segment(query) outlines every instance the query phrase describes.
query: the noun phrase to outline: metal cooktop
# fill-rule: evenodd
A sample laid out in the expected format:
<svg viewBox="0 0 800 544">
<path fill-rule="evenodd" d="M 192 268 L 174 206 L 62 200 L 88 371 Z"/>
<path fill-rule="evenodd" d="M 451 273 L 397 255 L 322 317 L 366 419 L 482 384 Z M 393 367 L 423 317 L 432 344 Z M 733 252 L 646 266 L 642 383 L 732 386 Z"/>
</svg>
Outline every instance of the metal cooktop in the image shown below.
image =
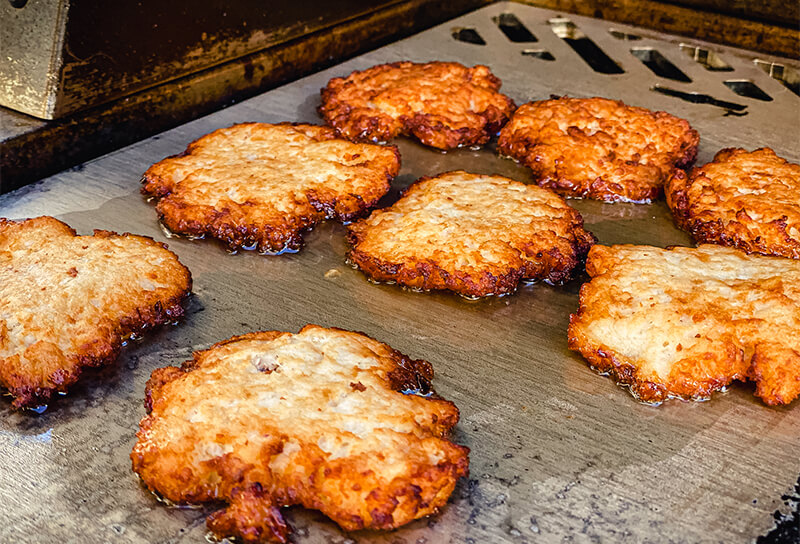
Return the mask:
<svg viewBox="0 0 800 544">
<path fill-rule="evenodd" d="M 193 273 L 195 288 L 183 324 L 158 330 L 127 346 L 114 366 L 92 373 L 42 414 L 11 411 L 9 401 L 0 400 L 0 542 L 204 543 L 206 509 L 175 508 L 159 503 L 139 482 L 128 461 L 143 408 L 144 384 L 154 368 L 182 363 L 194 351 L 236 334 L 269 329 L 296 331 L 308 322 L 362 331 L 410 356 L 430 360 L 436 372 L 435 388 L 462 410 L 454 440 L 471 448 L 471 476 L 462 480 L 442 513 L 392 532 L 343 533 L 321 514 L 293 507 L 287 513 L 297 543 L 570 542 L 749 542 L 774 528 L 775 517 L 797 507 L 780 496 L 790 495 L 800 472 L 800 405 L 770 409 L 753 396 L 751 386 L 735 385 L 704 403 L 670 401 L 659 407 L 642 405 L 610 379 L 596 375 L 566 344 L 566 326 L 584 276 L 562 287 L 527 285 L 511 296 L 471 302 L 449 293 L 414 293 L 391 285 L 374 285 L 344 263 L 344 227 L 328 222 L 308 235 L 306 247 L 297 254 L 269 257 L 245 252 L 232 256 L 214 242 L 167 238 L 157 222 L 154 209 L 139 193 L 139 178 L 150 164 L 184 149 L 191 140 L 220 127 L 243 121 L 318 121 L 319 90 L 329 78 L 384 62 L 443 60 L 488 64 L 517 104 L 556 95 L 608 97 L 685 117 L 701 134 L 699 164 L 709 161 L 721 147 L 771 147 L 788 160 L 800 161 L 798 67 L 790 61 L 512 3 L 498 3 L 136 144 L 0 198 L 0 217 L 55 215 L 85 234 L 96 228 L 150 235 L 169 244 Z M 640 205 L 571 200 L 602 244 L 690 245 L 687 235 L 674 227 L 665 204 Z M 528 170 L 497 156 L 493 148 L 442 153 L 400 138 L 403 167 L 386 202 L 416 178 L 458 168 L 530 181 Z"/>
</svg>

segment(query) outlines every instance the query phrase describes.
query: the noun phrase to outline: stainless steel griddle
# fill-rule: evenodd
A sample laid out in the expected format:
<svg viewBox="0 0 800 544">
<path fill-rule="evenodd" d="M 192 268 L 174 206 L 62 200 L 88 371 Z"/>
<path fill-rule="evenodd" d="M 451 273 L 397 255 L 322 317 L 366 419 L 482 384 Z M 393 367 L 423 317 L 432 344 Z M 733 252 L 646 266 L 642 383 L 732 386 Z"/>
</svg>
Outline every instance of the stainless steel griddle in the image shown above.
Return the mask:
<svg viewBox="0 0 800 544">
<path fill-rule="evenodd" d="M 773 512 L 788 510 L 780 495 L 791 492 L 800 472 L 800 405 L 770 409 L 753 396 L 751 386 L 735 385 L 704 403 L 670 401 L 659 407 L 640 404 L 610 379 L 596 375 L 566 344 L 566 326 L 584 276 L 562 287 L 526 285 L 516 295 L 472 302 L 447 293 L 414 293 L 389 285 L 373 285 L 345 263 L 344 227 L 330 222 L 310 233 L 301 253 L 270 258 L 247 252 L 231 256 L 216 243 L 165 237 L 153 208 L 139 194 L 139 177 L 150 164 L 184 149 L 190 141 L 214 129 L 245 121 L 320 121 L 315 112 L 320 90 L 329 78 L 384 62 L 443 60 L 487 64 L 504 82 L 503 90 L 519 103 L 558 95 L 610 97 L 687 118 L 702 136 L 698 163 L 708 162 L 719 148 L 770 146 L 787 159 L 799 161 L 800 97 L 761 69 L 766 66 L 791 68 L 787 61 L 600 21 L 501 2 L 139 143 L 0 198 L 0 215 L 13 218 L 53 214 L 85 234 L 96 228 L 135 232 L 166 241 L 193 273 L 195 289 L 184 322 L 131 343 L 112 367 L 91 373 L 41 415 L 13 412 L 5 399 L 0 406 L 0 542 L 205 543 L 205 509 L 182 509 L 161 504 L 139 484 L 128 459 L 142 415 L 145 382 L 154 368 L 182 363 L 194 351 L 236 334 L 269 329 L 296 331 L 308 322 L 363 331 L 413 357 L 431 360 L 436 372 L 435 388 L 462 410 L 455 440 L 471 448 L 471 476 L 462 480 L 441 514 L 393 532 L 345 534 L 320 514 L 294 507 L 287 514 L 299 543 L 562 542 L 749 542 L 773 528 Z M 665 205 L 610 204 L 572 200 L 602 244 L 690 245 L 689 237 L 674 227 Z M 493 148 L 440 153 L 401 138 L 402 171 L 387 202 L 417 177 L 459 168 L 530 181 L 527 170 L 496 155 Z M 623 73 L 596 73 L 548 21 L 562 15 L 573 23 L 554 22 L 564 36 L 579 30 L 607 54 Z M 513 42 L 492 18 L 512 12 L 538 41 Z M 651 90 L 655 85 L 746 106 L 737 110 L 688 101 Z M 640 58 L 667 58 L 692 82 L 657 77 Z M 716 54 L 731 70 L 712 72 L 689 56 L 696 48 Z M 769 101 L 737 95 L 724 81 L 751 81 L 769 96 Z"/>
</svg>

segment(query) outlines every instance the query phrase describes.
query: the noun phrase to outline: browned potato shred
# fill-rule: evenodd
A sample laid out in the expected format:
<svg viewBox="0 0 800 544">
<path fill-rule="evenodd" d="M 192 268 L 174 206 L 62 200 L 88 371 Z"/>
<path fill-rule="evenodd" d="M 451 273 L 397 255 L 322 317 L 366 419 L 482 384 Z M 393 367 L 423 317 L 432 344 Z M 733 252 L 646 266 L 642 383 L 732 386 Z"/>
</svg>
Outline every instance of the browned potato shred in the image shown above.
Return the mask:
<svg viewBox="0 0 800 544">
<path fill-rule="evenodd" d="M 167 367 L 154 371 L 148 384 L 147 409 L 132 455 L 133 467 L 149 488 L 180 504 L 225 500 L 229 507 L 209 517 L 208 526 L 220 536 L 235 536 L 245 542 L 286 541 L 288 531 L 279 507 L 296 504 L 323 512 L 346 530 L 391 529 L 436 512 L 447 500 L 460 476 L 468 474 L 468 449 L 450 442 L 447 437 L 459 419 L 457 407 L 435 395 L 429 385 L 434 373 L 426 361 L 412 360 L 387 346 L 359 333 L 308 325 L 296 334 L 274 331 L 253 333 L 230 339 L 198 353 L 181 368 Z"/>
<path fill-rule="evenodd" d="M 312 125 L 290 124 L 243 123 L 214 131 L 191 143 L 183 154 L 165 159 L 149 168 L 144 175 L 142 192 L 160 199 L 156 208 L 162 221 L 173 232 L 199 236 L 211 236 L 222 241 L 231 249 L 246 248 L 272 253 L 301 248 L 303 232 L 330 217 L 344 222 L 364 214 L 389 190 L 389 183 L 399 170 L 399 154 L 396 148 L 369 144 L 356 144 L 336 137 L 332 128 Z"/>
<path fill-rule="evenodd" d="M 643 401 L 659 402 L 671 397 L 703 399 L 736 380 L 750 380 L 756 383 L 756 395 L 769 405 L 788 404 L 800 393 L 800 260 L 744 254 L 739 250 L 712 245 L 703 245 L 697 248 L 678 247 L 667 250 L 648 246 L 596 246 L 589 253 L 586 270 L 593 278 L 581 288 L 579 311 L 570 317 L 569 346 L 578 351 L 598 370 L 611 373 Z"/>
<path fill-rule="evenodd" d="M 511 99 L 498 92 L 502 82 L 485 66 L 479 65 L 469 68 L 454 62 L 411 63 L 406 61 L 374 66 L 362 71 L 356 71 L 345 78 L 333 78 L 321 92 L 320 116 L 343 136 L 354 141 L 388 141 L 400 135 L 413 136 L 426 145 L 441 149 L 485 144 L 508 120 L 515 107 Z"/>
<path fill-rule="evenodd" d="M 51 217 L 42 217 L 20 221 L 0 219 L 0 384 L 13 395 L 15 407 L 35 407 L 47 404 L 54 392 L 64 392 L 77 381 L 83 368 L 107 364 L 115 360 L 124 339 L 149 327 L 177 320 L 184 314 L 181 303 L 191 289 L 191 274 L 164 245 L 146 237 L 96 230 L 93 236 L 79 236 L 67 225 Z"/>
<path fill-rule="evenodd" d="M 374 211 L 370 216 L 349 226 L 348 236 L 352 247 L 348 258 L 374 280 L 396 282 L 401 285 L 421 289 L 446 289 L 471 297 L 512 293 L 523 279 L 538 279 L 557 284 L 568 279 L 595 239 L 592 234 L 584 230 L 582 216 L 551 191 L 506 178 L 456 171 L 418 180 L 407 189 L 403 197 L 389 208 Z"/>
<path fill-rule="evenodd" d="M 676 168 L 686 168 L 694 162 L 700 137 L 687 121 L 663 112 L 653 112 L 643 108 L 627 106 L 623 102 L 601 98 L 565 98 L 526 103 L 518 109 L 500 134 L 498 147 L 499 153 L 512 157 L 532 169 L 534 178 L 541 186 L 553 189 L 567 196 L 588 198 L 606 201 L 649 202 L 660 197 L 663 192 L 663 184 Z"/>
<path fill-rule="evenodd" d="M 688 231 L 696 241 L 736 247 L 746 252 L 800 259 L 800 165 L 779 158 L 769 147 L 751 152 L 741 149 L 725 149 L 718 152 L 712 162 L 695 169 L 689 174 L 678 170 L 666 185 L 666 198 L 678 226 Z"/>
</svg>

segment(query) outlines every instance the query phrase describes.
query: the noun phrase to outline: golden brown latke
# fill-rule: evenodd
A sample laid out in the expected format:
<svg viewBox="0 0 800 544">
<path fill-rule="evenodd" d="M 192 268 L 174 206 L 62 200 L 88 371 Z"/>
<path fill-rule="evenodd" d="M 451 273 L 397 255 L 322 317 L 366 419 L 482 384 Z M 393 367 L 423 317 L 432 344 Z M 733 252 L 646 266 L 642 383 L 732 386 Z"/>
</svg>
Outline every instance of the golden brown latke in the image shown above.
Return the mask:
<svg viewBox="0 0 800 544">
<path fill-rule="evenodd" d="M 643 108 L 627 106 L 620 101 L 598 98 L 564 98 L 528 103 L 520 107 L 500 133 L 498 151 L 519 161 L 532 169 L 538 184 L 572 197 L 583 197 L 606 201 L 649 202 L 661 196 L 664 183 L 676 168 L 686 168 L 694 162 L 700 137 L 686 121 L 664 112 L 653 112 Z"/>
<path fill-rule="evenodd" d="M 692 170 L 691 174 L 678 170 L 665 186 L 667 202 L 679 227 L 689 232 L 696 241 L 736 247 L 750 253 L 756 253 L 800 259 L 800 165 L 781 159 L 772 149 L 764 148 L 751 152 L 741 149 L 724 149 L 717 153 L 712 162 Z"/>
<path fill-rule="evenodd" d="M 511 99 L 498 92 L 502 82 L 484 65 L 469 68 L 454 62 L 411 63 L 406 61 L 378 65 L 362 71 L 356 71 L 345 78 L 333 78 L 321 92 L 320 116 L 343 136 L 354 141 L 388 141 L 400 135 L 414 136 L 426 145 L 441 149 L 485 144 L 508 120 L 515 107 Z"/>
<path fill-rule="evenodd" d="M 671 397 L 703 399 L 735 380 L 753 380 L 756 384 L 756 394 L 768 405 L 789 404 L 800 392 L 800 261 L 746 254 L 738 250 L 712 245 L 702 245 L 697 248 L 678 247 L 666 250 L 648 246 L 619 245 L 610 247 L 595 245 L 589 253 L 586 269 L 593 279 L 581 287 L 579 311 L 571 316 L 568 334 L 570 348 L 578 351 L 599 371 L 612 373 L 620 383 L 628 385 L 635 396 L 646 402 L 659 402 Z"/>
<path fill-rule="evenodd" d="M 191 289 L 191 274 L 165 246 L 146 237 L 95 230 L 94 236 L 78 236 L 68 225 L 47 216 L 21 221 L 0 218 L 0 384 L 14 396 L 13 407 L 35 407 L 47 404 L 54 392 L 65 392 L 69 386 L 77 381 L 83 368 L 108 364 L 116 358 L 123 340 L 152 326 L 174 321 L 183 315 L 181 303 Z"/>
<path fill-rule="evenodd" d="M 447 437 L 459 419 L 456 405 L 437 397 L 429 385 L 434 373 L 427 361 L 410 359 L 395 350 L 360 333 L 308 325 L 296 334 L 275 331 L 252 333 L 226 340 L 196 354 L 180 368 L 168 367 L 155 370 L 147 386 L 146 405 L 148 415 L 142 419 L 132 455 L 133 468 L 149 488 L 175 502 L 194 503 L 223 500 L 230 505 L 208 518 L 208 526 L 220 536 L 235 536 L 245 542 L 285 541 L 289 530 L 281 517 L 280 506 L 299 505 L 323 512 L 346 530 L 395 528 L 436 511 L 445 504 L 459 477 L 468 473 L 468 449 L 450 442 Z"/>
<path fill-rule="evenodd" d="M 367 218 L 348 226 L 348 238 L 352 248 L 347 257 L 374 280 L 392 282 L 418 289 L 447 289 L 468 296 L 498 295 L 513 292 L 523 279 L 541 279 L 554 283 L 565 281 L 596 239 L 584 229 L 582 217 L 553 192 L 506 178 L 454 171 L 431 178 L 423 177 L 407 188 L 402 198 L 389 208 L 376 210 Z"/>
<path fill-rule="evenodd" d="M 347 221 L 366 213 L 388 190 L 390 181 L 399 171 L 399 154 L 396 148 L 366 144 L 355 144 L 337 137 L 332 128 L 302 124 L 285 124 L 245 123 L 217 130 L 191 143 L 183 154 L 165 159 L 149 168 L 144 175 L 142 192 L 160 199 L 156 208 L 163 223 L 172 231 L 197 236 L 207 235 L 220 239 L 231 248 L 257 249 L 261 252 L 270 253 L 300 249 L 303 232 L 329 217 Z"/>
</svg>

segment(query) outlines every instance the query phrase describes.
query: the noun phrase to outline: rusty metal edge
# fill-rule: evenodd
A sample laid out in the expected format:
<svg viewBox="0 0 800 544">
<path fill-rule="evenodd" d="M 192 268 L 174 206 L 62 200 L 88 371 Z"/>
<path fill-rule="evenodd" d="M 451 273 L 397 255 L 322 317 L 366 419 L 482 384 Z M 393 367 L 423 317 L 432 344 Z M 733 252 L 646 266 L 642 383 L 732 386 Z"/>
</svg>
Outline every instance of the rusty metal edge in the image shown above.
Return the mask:
<svg viewBox="0 0 800 544">
<path fill-rule="evenodd" d="M 43 121 L 29 130 L 0 142 L 0 194 L 12 191 L 42 178 L 209 113 L 370 50 L 423 30 L 488 3 L 484 0 L 438 2 L 433 0 L 409 0 L 349 21 L 331 28 L 327 28 L 209 69 L 150 88 L 107 104 L 77 113 L 55 121 Z M 0 122 L 13 123 L 14 117 L 22 115 L 0 107 Z"/>
</svg>

